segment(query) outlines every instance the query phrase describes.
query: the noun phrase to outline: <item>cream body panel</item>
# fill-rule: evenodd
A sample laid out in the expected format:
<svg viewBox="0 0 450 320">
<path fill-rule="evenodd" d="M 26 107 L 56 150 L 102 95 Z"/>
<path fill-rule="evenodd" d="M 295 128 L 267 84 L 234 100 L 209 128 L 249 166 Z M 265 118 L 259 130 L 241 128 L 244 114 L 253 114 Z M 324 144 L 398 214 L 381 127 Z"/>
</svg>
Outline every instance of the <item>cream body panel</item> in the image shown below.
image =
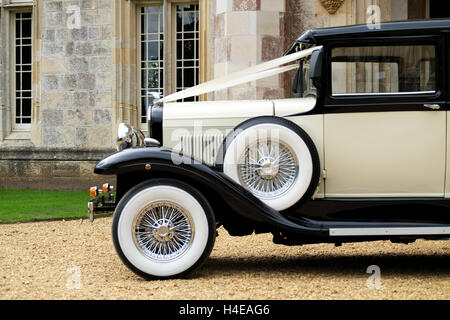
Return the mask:
<svg viewBox="0 0 450 320">
<path fill-rule="evenodd" d="M 263 115 L 273 115 L 274 110 L 272 101 L 268 100 L 242 100 L 240 101 L 216 101 L 194 102 L 172 103 L 168 103 L 164 104 L 164 121 L 170 121 L 175 119 L 198 120 L 216 118 L 226 119 L 231 118 L 248 118 Z"/>
<path fill-rule="evenodd" d="M 221 134 L 225 136 L 234 128 L 241 123 L 251 118 L 267 115 L 270 116 L 274 114 L 274 105 L 276 115 L 300 113 L 310 111 L 315 105 L 315 98 L 297 98 L 295 99 L 248 101 L 226 101 L 179 103 L 170 103 L 164 104 L 163 123 L 163 141 L 165 147 L 176 148 L 179 144 L 179 137 L 183 135 L 212 135 Z M 323 147 L 323 115 L 310 115 L 304 116 L 300 115 L 293 117 L 286 118 L 301 127 L 312 139 L 318 151 L 322 170 L 324 166 Z M 321 178 L 319 188 L 314 198 L 324 198 L 324 185 Z M 280 112 L 277 111 L 277 107 L 280 107 Z"/>
<path fill-rule="evenodd" d="M 213 134 L 221 133 L 226 135 L 229 131 L 241 123 L 248 119 L 260 116 L 284 116 L 297 113 L 304 113 L 313 109 L 317 99 L 312 98 L 298 98 L 273 100 L 258 100 L 224 101 L 191 102 L 175 103 L 168 103 L 164 104 L 163 123 L 163 129 L 164 145 L 168 147 L 173 147 L 177 142 L 177 137 L 180 133 L 187 134 L 198 134 L 206 133 Z"/>
<path fill-rule="evenodd" d="M 450 130 L 447 130 L 446 137 L 447 137 L 446 144 L 446 170 L 445 189 L 445 196 L 446 198 L 450 198 Z M 448 110 L 446 113 L 447 123 L 447 125 L 449 125 L 450 117 L 450 113 Z"/>
<path fill-rule="evenodd" d="M 319 187 L 316 194 L 315 194 L 314 198 L 323 198 L 325 195 L 325 187 L 323 177 L 324 163 L 325 165 L 324 156 L 324 146 L 323 129 L 324 117 L 321 113 L 320 115 L 313 115 L 289 117 L 287 119 L 295 123 L 307 133 L 313 141 L 318 153 L 320 161 L 321 175 L 319 181 Z M 300 160 L 300 166 L 301 164 L 301 158 Z"/>
<path fill-rule="evenodd" d="M 316 98 L 312 97 L 305 98 L 294 98 L 274 100 L 273 102 L 275 106 L 275 115 L 280 117 L 284 117 L 289 115 L 310 112 L 315 106 L 316 102 Z"/>
<path fill-rule="evenodd" d="M 446 112 L 418 111 L 411 112 L 383 112 L 326 114 L 324 120 L 325 167 L 327 174 L 325 182 L 326 197 L 442 197 L 444 193 L 444 188 L 446 148 Z"/>
<path fill-rule="evenodd" d="M 179 135 L 184 135 L 221 134 L 225 135 L 232 129 L 247 119 L 262 116 L 274 114 L 274 107 L 271 100 L 262 101 L 218 101 L 198 102 L 168 103 L 164 104 L 163 121 L 163 136 L 164 146 L 172 148 L 176 146 L 179 140 Z"/>
</svg>

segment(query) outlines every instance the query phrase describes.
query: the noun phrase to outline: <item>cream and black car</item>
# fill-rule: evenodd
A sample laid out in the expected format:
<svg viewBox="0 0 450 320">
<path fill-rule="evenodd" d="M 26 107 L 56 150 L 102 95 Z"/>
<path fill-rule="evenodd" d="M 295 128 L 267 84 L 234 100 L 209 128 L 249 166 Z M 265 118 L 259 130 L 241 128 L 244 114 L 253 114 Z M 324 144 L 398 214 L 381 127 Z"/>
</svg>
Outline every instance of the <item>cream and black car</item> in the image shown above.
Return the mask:
<svg viewBox="0 0 450 320">
<path fill-rule="evenodd" d="M 312 30 L 303 34 L 282 57 L 162 98 L 155 94 L 153 103 L 148 109 L 148 138 L 138 130 L 125 124 L 119 126 L 118 152 L 98 163 L 94 171 L 99 174 L 117 175 L 116 198 L 108 202 L 102 194 L 90 202 L 90 216 L 99 211 L 115 209 L 112 230 L 115 247 L 121 259 L 133 271 L 146 278 L 167 278 L 185 276 L 207 259 L 214 245 L 217 227 L 223 226 L 232 236 L 243 236 L 255 233 L 272 233 L 274 243 L 289 245 L 385 240 L 402 243 L 412 242 L 419 238 L 434 240 L 449 238 L 450 232 L 450 130 L 449 125 L 450 19 L 383 23 L 376 30 L 364 25 Z M 292 97 L 275 100 L 178 102 L 189 98 L 290 71 L 295 74 L 292 81 Z"/>
</svg>

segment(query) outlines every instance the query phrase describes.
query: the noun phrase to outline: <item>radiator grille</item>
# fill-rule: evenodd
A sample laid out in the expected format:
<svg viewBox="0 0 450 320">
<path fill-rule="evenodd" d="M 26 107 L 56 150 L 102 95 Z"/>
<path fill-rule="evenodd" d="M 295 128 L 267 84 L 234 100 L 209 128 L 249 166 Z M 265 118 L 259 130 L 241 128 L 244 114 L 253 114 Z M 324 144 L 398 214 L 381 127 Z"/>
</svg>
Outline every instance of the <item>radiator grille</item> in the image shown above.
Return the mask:
<svg viewBox="0 0 450 320">
<path fill-rule="evenodd" d="M 200 160 L 204 163 L 210 165 L 214 165 L 221 145 L 225 137 L 221 134 L 216 134 L 214 135 L 185 135 L 180 137 L 180 141 L 181 153 L 185 155 L 194 157 L 196 159 Z"/>
</svg>

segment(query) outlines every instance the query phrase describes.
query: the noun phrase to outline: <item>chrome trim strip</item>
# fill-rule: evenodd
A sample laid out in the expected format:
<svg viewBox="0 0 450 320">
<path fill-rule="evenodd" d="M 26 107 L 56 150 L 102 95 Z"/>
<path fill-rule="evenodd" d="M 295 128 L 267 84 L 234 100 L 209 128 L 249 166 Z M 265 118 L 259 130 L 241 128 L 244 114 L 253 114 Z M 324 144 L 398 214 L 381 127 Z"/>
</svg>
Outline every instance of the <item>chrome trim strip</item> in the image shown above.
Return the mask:
<svg viewBox="0 0 450 320">
<path fill-rule="evenodd" d="M 413 92 L 401 92 L 381 93 L 348 93 L 332 94 L 332 97 L 339 97 L 358 96 L 381 96 L 400 95 L 410 95 L 429 94 L 434 94 L 438 91 L 417 91 Z"/>
<path fill-rule="evenodd" d="M 421 227 L 399 228 L 329 228 L 329 236 L 368 236 L 391 235 L 431 235 L 450 234 L 450 226 L 446 227 Z"/>
</svg>

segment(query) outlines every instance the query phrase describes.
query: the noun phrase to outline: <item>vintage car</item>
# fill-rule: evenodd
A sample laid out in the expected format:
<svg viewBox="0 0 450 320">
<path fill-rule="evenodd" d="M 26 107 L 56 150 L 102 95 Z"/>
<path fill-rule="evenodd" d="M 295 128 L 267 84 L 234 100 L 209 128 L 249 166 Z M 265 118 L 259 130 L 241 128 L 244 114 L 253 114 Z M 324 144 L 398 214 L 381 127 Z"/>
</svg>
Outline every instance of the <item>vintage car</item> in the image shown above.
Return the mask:
<svg viewBox="0 0 450 320">
<path fill-rule="evenodd" d="M 430 20 L 383 23 L 376 29 L 361 25 L 311 30 L 303 34 L 282 57 L 162 98 L 156 96 L 147 113 L 149 138 L 133 127 L 123 124 L 119 125 L 118 152 L 99 162 L 94 169 L 96 174 L 117 175 L 116 199 L 100 194 L 90 202 L 90 214 L 115 208 L 112 229 L 113 242 L 120 258 L 131 270 L 145 278 L 160 279 L 184 276 L 198 267 L 208 258 L 214 245 L 217 227 L 223 226 L 232 236 L 244 236 L 254 233 L 271 233 L 276 244 L 297 245 L 316 243 L 333 243 L 338 246 L 345 242 L 384 240 L 408 244 L 419 238 L 432 240 L 447 239 L 450 234 L 450 137 L 449 122 L 450 20 Z M 292 82 L 293 96 L 285 99 L 250 101 L 215 101 L 177 102 L 184 99 L 297 69 Z"/>
</svg>

